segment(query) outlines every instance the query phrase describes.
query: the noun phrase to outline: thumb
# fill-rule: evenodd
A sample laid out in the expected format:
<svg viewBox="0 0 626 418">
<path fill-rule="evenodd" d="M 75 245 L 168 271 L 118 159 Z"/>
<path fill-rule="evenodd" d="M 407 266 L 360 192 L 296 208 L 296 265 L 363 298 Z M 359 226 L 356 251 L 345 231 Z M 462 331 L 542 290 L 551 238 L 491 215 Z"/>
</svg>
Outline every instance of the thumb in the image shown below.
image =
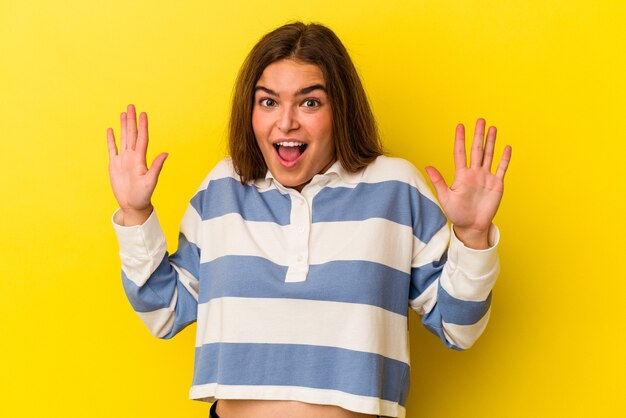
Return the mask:
<svg viewBox="0 0 626 418">
<path fill-rule="evenodd" d="M 440 201 L 446 195 L 448 191 L 448 187 L 443 177 L 437 169 L 431 166 L 425 168 L 427 174 L 430 179 L 437 194 Z"/>
<path fill-rule="evenodd" d="M 155 184 L 157 181 L 165 161 L 168 156 L 168 153 L 162 153 L 155 157 L 147 173 L 147 174 Z"/>
</svg>

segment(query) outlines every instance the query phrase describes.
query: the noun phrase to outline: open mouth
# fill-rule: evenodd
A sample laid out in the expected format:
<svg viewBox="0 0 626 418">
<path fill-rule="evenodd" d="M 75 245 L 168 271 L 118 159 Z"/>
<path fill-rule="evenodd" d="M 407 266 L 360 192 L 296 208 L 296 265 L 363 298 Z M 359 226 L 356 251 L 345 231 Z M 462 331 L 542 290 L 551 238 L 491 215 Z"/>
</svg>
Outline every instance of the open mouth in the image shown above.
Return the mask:
<svg viewBox="0 0 626 418">
<path fill-rule="evenodd" d="M 308 145 L 301 142 L 295 141 L 284 141 L 273 144 L 276 150 L 281 159 L 287 162 L 295 162 L 305 151 Z"/>
</svg>

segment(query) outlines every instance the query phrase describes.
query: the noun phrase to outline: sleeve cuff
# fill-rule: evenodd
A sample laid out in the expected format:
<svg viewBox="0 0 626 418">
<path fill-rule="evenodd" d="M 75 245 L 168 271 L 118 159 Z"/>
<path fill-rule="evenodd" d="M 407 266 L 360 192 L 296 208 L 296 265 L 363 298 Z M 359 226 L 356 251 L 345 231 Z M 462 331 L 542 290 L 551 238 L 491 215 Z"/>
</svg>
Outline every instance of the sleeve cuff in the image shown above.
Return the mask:
<svg viewBox="0 0 626 418">
<path fill-rule="evenodd" d="M 148 219 L 141 225 L 131 226 L 127 227 L 121 225 L 122 221 L 122 216 L 119 209 L 112 215 L 112 223 L 119 242 L 121 258 L 150 259 L 156 257 L 161 259 L 166 250 L 166 241 L 155 210 L 152 213 Z"/>
<path fill-rule="evenodd" d="M 466 246 L 459 240 L 454 231 L 454 226 L 451 227 L 452 231 L 448 255 L 450 260 L 456 265 L 461 265 L 466 273 L 473 276 L 480 276 L 491 270 L 494 264 L 497 263 L 498 258 L 497 249 L 500 237 L 499 230 L 496 226 L 492 224 L 488 234 L 488 242 L 490 247 L 486 249 L 474 249 Z"/>
<path fill-rule="evenodd" d="M 473 301 L 485 301 L 494 285 L 499 271 L 499 260 L 497 250 L 499 239 L 499 229 L 493 224 L 489 231 L 489 242 L 490 248 L 478 250 L 467 247 L 456 237 L 453 226 L 448 253 L 448 258 L 445 269 L 446 273 L 441 276 L 441 285 L 450 295 L 460 300 Z"/>
</svg>

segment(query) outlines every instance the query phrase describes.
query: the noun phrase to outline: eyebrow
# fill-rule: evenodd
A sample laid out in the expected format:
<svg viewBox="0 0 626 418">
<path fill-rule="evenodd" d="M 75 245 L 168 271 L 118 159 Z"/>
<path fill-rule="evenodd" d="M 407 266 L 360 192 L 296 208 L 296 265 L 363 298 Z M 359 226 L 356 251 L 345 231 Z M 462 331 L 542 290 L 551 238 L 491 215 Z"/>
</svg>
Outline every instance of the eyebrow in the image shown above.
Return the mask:
<svg viewBox="0 0 626 418">
<path fill-rule="evenodd" d="M 325 86 L 321 84 L 315 84 L 310 86 L 302 88 L 296 92 L 295 96 L 299 96 L 306 95 L 312 92 L 312 91 L 319 90 L 323 91 L 327 93 Z M 270 95 L 274 96 L 279 97 L 279 94 L 272 90 L 266 87 L 262 86 L 255 86 L 255 93 L 258 91 L 262 91 Z"/>
</svg>

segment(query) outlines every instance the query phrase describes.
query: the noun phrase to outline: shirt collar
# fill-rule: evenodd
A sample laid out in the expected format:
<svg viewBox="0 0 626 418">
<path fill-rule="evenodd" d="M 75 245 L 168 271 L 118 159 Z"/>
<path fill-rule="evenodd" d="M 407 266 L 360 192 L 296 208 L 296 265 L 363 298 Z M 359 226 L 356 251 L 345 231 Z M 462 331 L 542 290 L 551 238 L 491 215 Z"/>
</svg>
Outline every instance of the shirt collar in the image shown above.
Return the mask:
<svg viewBox="0 0 626 418">
<path fill-rule="evenodd" d="M 359 183 L 362 177 L 364 169 L 359 170 L 355 173 L 350 172 L 345 169 L 338 159 L 329 168 L 326 172 L 320 175 L 317 175 L 313 178 L 327 178 L 338 177 L 342 182 L 350 184 L 355 184 Z M 256 179 L 253 182 L 254 186 L 262 190 L 269 188 L 274 183 L 283 187 L 273 176 L 269 170 L 267 170 L 265 177 Z"/>
</svg>

